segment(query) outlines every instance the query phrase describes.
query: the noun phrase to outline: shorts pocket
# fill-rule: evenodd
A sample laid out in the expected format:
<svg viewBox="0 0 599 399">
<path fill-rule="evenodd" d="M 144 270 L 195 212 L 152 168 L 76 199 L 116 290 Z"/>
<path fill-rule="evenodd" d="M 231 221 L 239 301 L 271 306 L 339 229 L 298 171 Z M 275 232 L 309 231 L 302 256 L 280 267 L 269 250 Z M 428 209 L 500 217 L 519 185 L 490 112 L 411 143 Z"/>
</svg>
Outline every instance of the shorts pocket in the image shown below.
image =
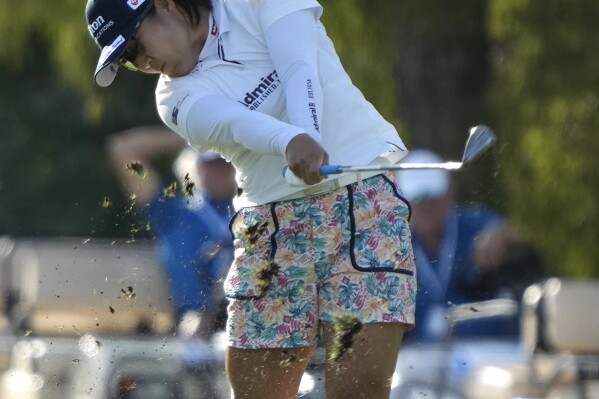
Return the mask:
<svg viewBox="0 0 599 399">
<path fill-rule="evenodd" d="M 225 297 L 236 299 L 259 299 L 266 295 L 273 280 L 278 274 L 278 267 L 274 261 L 276 246 L 275 237 L 277 230 L 277 225 L 271 215 L 271 210 L 269 205 L 242 209 L 235 216 L 231 222 L 230 228 L 234 238 L 235 257 L 224 284 Z"/>
<path fill-rule="evenodd" d="M 357 185 L 348 186 L 350 199 L 349 214 L 351 226 L 351 236 L 350 243 L 352 258 L 352 263 L 355 269 L 367 272 L 385 271 L 411 275 L 415 274 L 415 267 L 411 239 L 411 233 L 408 222 L 411 211 L 408 203 L 399 194 L 392 180 L 382 174 L 364 181 Z"/>
</svg>

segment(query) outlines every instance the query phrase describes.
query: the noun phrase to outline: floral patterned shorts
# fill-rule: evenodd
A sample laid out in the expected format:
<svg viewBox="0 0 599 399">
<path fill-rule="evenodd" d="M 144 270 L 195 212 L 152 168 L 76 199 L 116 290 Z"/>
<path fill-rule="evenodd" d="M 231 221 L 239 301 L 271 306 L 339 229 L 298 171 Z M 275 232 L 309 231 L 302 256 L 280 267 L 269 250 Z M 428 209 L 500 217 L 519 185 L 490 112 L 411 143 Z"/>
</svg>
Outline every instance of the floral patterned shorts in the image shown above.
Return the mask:
<svg viewBox="0 0 599 399">
<path fill-rule="evenodd" d="M 230 346 L 249 349 L 302 347 L 312 345 L 316 337 L 320 321 L 333 322 L 341 315 L 351 314 L 363 323 L 377 323 L 390 322 L 413 325 L 416 287 L 415 266 L 408 223 L 410 207 L 397 190 L 392 173 L 375 176 L 323 194 L 240 209 L 231 222 L 231 230 L 235 238 L 235 259 L 225 282 L 225 294 L 230 299 L 227 331 Z"/>
</svg>

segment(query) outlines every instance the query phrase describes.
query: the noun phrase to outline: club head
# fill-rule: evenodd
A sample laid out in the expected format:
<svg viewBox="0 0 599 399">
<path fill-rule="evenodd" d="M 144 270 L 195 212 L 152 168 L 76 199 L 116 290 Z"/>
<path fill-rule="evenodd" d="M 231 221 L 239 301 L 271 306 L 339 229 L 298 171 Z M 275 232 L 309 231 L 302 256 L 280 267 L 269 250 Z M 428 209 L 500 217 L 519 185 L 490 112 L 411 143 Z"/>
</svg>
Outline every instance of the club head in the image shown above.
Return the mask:
<svg viewBox="0 0 599 399">
<path fill-rule="evenodd" d="M 470 133 L 465 146 L 461 164 L 466 165 L 479 159 L 493 147 L 496 141 L 496 137 L 493 131 L 487 126 L 481 124 L 470 129 Z"/>
</svg>

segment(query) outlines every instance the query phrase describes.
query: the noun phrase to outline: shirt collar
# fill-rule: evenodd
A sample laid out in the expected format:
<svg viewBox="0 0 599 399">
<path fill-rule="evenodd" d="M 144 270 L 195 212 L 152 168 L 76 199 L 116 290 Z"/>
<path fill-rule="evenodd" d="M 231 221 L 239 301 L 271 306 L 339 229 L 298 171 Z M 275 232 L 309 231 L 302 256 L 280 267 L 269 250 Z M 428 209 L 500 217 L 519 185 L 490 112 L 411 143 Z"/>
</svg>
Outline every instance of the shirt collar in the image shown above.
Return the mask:
<svg viewBox="0 0 599 399">
<path fill-rule="evenodd" d="M 217 48 L 216 43 L 220 35 L 230 30 L 230 26 L 223 3 L 219 0 L 215 0 L 213 3 L 213 9 L 208 18 L 208 36 L 199 56 L 199 62 L 217 53 Z"/>
<path fill-rule="evenodd" d="M 230 26 L 229 22 L 224 5 L 224 2 L 221 0 L 216 0 L 212 2 L 213 5 L 212 18 L 216 25 L 210 27 L 210 34 L 216 36 L 220 35 L 226 32 L 230 31 Z"/>
</svg>

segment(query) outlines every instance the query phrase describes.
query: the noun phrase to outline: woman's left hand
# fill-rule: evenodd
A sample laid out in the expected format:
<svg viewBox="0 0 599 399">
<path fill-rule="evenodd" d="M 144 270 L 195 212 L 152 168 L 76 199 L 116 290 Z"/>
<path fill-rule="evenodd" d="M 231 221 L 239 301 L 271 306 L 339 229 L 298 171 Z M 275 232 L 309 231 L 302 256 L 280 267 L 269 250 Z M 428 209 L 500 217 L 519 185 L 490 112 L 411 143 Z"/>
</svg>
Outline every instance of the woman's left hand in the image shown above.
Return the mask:
<svg viewBox="0 0 599 399">
<path fill-rule="evenodd" d="M 325 177 L 320 174 L 319 169 L 321 165 L 328 165 L 328 154 L 320 144 L 307 133 L 303 133 L 294 137 L 288 144 L 286 150 L 286 158 L 289 169 L 297 176 L 301 178 L 306 184 L 315 184 L 319 182 Z"/>
</svg>

